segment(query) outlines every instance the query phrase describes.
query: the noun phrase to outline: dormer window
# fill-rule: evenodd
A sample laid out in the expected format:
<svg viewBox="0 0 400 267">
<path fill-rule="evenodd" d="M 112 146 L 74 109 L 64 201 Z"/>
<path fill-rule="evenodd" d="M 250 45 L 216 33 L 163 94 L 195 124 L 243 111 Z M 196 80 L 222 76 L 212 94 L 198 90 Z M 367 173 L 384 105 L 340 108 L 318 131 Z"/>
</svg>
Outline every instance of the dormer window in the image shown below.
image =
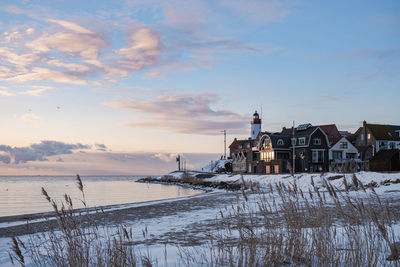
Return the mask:
<svg viewBox="0 0 400 267">
<path fill-rule="evenodd" d="M 298 139 L 298 144 L 301 145 L 305 145 L 305 137 L 302 137 Z"/>
<path fill-rule="evenodd" d="M 320 138 L 316 138 L 314 139 L 313 140 L 313 144 L 316 145 L 321 145 L 321 139 Z"/>
<path fill-rule="evenodd" d="M 278 145 L 284 145 L 284 141 L 281 139 L 280 138 L 277 142 Z"/>
</svg>

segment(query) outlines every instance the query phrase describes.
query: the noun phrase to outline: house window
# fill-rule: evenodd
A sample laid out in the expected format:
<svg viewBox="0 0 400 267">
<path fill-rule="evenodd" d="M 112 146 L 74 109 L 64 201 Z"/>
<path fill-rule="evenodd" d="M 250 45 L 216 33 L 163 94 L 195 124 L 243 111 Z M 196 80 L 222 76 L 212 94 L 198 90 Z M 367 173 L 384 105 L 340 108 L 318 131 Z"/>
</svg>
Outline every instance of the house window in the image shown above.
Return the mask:
<svg viewBox="0 0 400 267">
<path fill-rule="evenodd" d="M 260 151 L 260 159 L 264 161 L 268 162 L 272 160 L 274 160 L 274 151 L 270 151 L 266 152 L 262 151 L 261 153 Z"/>
<path fill-rule="evenodd" d="M 324 151 L 322 150 L 313 150 L 312 153 L 312 162 L 315 163 L 323 163 L 324 161 Z"/>
<path fill-rule="evenodd" d="M 365 140 L 364 139 L 364 135 L 362 133 L 360 137 L 361 141 Z"/>
<path fill-rule="evenodd" d="M 332 151 L 332 156 L 333 160 L 341 160 L 342 158 L 342 151 Z"/>
<path fill-rule="evenodd" d="M 343 149 L 347 149 L 348 147 L 348 143 L 346 142 L 341 142 L 340 144 L 340 148 Z"/>
<path fill-rule="evenodd" d="M 278 145 L 284 145 L 284 143 L 282 139 L 279 139 L 277 142 Z"/>
<path fill-rule="evenodd" d="M 298 138 L 299 142 L 298 141 L 299 145 L 305 145 L 305 137 L 300 138 L 299 139 Z"/>
<path fill-rule="evenodd" d="M 320 138 L 317 138 L 313 139 L 314 146 L 315 145 L 321 145 L 321 139 Z"/>
<path fill-rule="evenodd" d="M 384 141 L 380 142 L 380 143 L 379 147 L 380 145 L 380 149 L 386 149 L 386 142 L 382 142 Z"/>
<path fill-rule="evenodd" d="M 396 143 L 392 142 L 388 145 L 390 145 L 390 149 L 395 149 L 395 144 Z"/>
<path fill-rule="evenodd" d="M 368 140 L 372 139 L 371 138 L 371 134 L 369 133 L 368 133 Z"/>
</svg>

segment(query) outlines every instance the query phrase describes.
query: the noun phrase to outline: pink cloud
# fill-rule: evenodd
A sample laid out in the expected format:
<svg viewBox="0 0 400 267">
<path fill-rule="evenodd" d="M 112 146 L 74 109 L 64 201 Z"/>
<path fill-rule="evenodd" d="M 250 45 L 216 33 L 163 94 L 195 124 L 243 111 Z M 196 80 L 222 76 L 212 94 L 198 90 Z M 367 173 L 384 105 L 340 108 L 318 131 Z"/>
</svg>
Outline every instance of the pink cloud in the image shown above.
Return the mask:
<svg viewBox="0 0 400 267">
<path fill-rule="evenodd" d="M 94 34 L 94 32 L 74 22 L 67 21 L 61 20 L 52 19 L 48 19 L 47 21 L 53 23 L 55 23 L 65 28 L 66 29 L 82 34 Z"/>
<path fill-rule="evenodd" d="M 99 55 L 100 50 L 108 45 L 103 39 L 101 35 L 93 35 L 74 33 L 63 32 L 59 32 L 54 34 L 44 33 L 38 38 L 26 44 L 27 47 L 35 52 L 43 53 L 47 53 L 51 51 L 57 51 L 65 53 L 71 56 L 76 56 L 78 55 L 84 58 L 97 59 Z"/>
<path fill-rule="evenodd" d="M 157 153 L 152 156 L 154 158 L 155 158 L 159 159 L 165 162 L 170 162 L 175 161 L 176 158 L 178 154 L 172 153 Z"/>
<path fill-rule="evenodd" d="M 14 14 L 23 14 L 24 12 L 23 10 L 17 7 L 13 6 L 9 6 L 5 7 L 2 9 L 9 13 Z"/>
<path fill-rule="evenodd" d="M 26 67 L 32 64 L 40 59 L 40 57 L 36 54 L 31 53 L 23 54 L 14 53 L 10 48 L 6 47 L 0 47 L 0 60 L 5 61 L 14 65 L 25 67 Z"/>
<path fill-rule="evenodd" d="M 144 27 L 136 29 L 130 34 L 129 39 L 129 46 L 114 51 L 114 53 L 122 57 L 121 59 L 117 60 L 118 65 L 119 65 L 126 69 L 139 70 L 146 66 L 155 65 L 158 59 L 162 54 L 160 37 L 156 34 L 152 32 L 150 28 Z"/>
<path fill-rule="evenodd" d="M 152 128 L 156 128 L 178 133 L 202 134 L 207 135 L 216 135 L 220 134 L 220 130 L 226 129 L 231 133 L 243 134 L 246 129 L 247 118 L 228 110 L 215 110 L 211 108 L 211 105 L 217 102 L 218 99 L 216 95 L 204 93 L 206 94 L 195 94 L 177 95 L 173 96 L 161 95 L 151 100 L 144 100 L 133 97 L 123 101 L 114 101 L 105 104 L 113 108 L 122 109 L 137 114 L 144 115 L 139 119 L 122 125 L 128 127 Z"/>
<path fill-rule="evenodd" d="M 22 74 L 18 74 L 12 77 L 7 79 L 7 80 L 19 82 L 36 81 L 41 81 L 43 80 L 56 82 L 61 83 L 68 83 L 80 85 L 84 85 L 88 83 L 87 82 L 77 76 L 56 71 L 47 68 L 37 67 L 33 67 L 31 71 L 31 72 L 26 73 Z"/>
<path fill-rule="evenodd" d="M 48 60 L 47 59 L 46 63 L 51 66 L 62 68 L 67 70 L 71 72 L 76 72 L 80 73 L 87 72 L 90 70 L 90 67 L 86 65 L 62 61 L 58 59 L 54 58 L 52 58 Z"/>
</svg>

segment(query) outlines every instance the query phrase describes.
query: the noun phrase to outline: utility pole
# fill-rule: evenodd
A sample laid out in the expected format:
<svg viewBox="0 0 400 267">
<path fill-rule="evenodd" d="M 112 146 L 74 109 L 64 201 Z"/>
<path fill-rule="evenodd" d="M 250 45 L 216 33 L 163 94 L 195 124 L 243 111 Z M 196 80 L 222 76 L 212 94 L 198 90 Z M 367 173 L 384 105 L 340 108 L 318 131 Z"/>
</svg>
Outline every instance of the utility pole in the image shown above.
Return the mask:
<svg viewBox="0 0 400 267">
<path fill-rule="evenodd" d="M 180 165 L 181 161 L 181 158 L 179 154 L 176 158 L 176 162 L 178 162 L 178 171 L 182 170 L 181 169 L 181 163 Z"/>
<path fill-rule="evenodd" d="M 295 121 L 293 121 L 292 135 L 292 139 L 293 153 L 292 157 L 293 159 L 293 175 L 295 172 L 295 147 L 296 143 L 295 132 L 294 133 L 295 129 Z"/>
<path fill-rule="evenodd" d="M 226 159 L 226 130 L 222 130 L 224 131 L 220 131 L 224 133 L 224 159 Z"/>
</svg>

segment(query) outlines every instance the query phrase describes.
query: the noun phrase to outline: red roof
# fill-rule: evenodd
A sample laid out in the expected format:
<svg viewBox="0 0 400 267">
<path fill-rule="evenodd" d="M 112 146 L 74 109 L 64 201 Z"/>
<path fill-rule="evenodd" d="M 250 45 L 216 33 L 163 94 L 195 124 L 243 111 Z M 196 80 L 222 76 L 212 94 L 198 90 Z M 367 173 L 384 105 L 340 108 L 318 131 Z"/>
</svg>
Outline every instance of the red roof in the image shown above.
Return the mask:
<svg viewBox="0 0 400 267">
<path fill-rule="evenodd" d="M 319 127 L 329 136 L 338 136 L 340 135 L 337 128 L 335 124 L 330 124 L 326 125 L 320 125 Z"/>
<path fill-rule="evenodd" d="M 238 140 L 234 140 L 229 147 L 230 149 L 234 149 L 238 148 L 238 146 L 240 142 Z"/>
</svg>

